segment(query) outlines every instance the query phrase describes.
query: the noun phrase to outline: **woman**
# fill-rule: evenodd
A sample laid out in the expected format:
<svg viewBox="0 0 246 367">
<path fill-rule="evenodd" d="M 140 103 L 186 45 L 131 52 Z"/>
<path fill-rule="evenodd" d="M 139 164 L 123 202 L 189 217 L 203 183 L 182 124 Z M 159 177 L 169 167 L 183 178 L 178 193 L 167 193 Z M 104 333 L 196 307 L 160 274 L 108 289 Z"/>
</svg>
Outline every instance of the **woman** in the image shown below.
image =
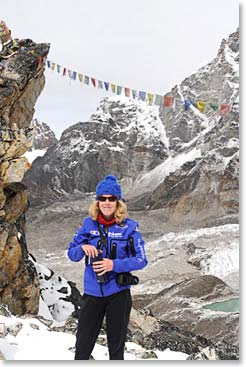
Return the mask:
<svg viewBox="0 0 246 367">
<path fill-rule="evenodd" d="M 121 188 L 115 176 L 109 175 L 96 186 L 96 200 L 89 208 L 90 217 L 85 218 L 81 227 L 76 233 L 68 249 L 68 256 L 73 261 L 80 261 L 85 255 L 84 292 L 77 333 L 75 359 L 80 360 L 88 360 L 94 347 L 103 322 L 104 315 L 106 315 L 106 328 L 109 353 L 110 360 L 124 360 L 124 348 L 130 312 L 132 304 L 130 290 L 134 280 L 128 272 L 141 269 L 147 265 L 147 261 L 144 248 L 144 242 L 138 228 L 138 223 L 126 217 L 127 209 L 122 199 Z"/>
</svg>

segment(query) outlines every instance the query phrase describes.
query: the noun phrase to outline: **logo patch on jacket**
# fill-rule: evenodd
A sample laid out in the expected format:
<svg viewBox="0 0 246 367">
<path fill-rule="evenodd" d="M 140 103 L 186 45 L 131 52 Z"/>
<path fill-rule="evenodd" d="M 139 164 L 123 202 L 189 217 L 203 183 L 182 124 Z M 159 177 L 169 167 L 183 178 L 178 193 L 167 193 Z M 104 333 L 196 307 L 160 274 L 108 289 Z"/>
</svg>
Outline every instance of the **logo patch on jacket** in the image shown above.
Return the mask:
<svg viewBox="0 0 246 367">
<path fill-rule="evenodd" d="M 99 235 L 99 232 L 96 230 L 90 230 L 90 234 L 93 235 Z"/>
</svg>

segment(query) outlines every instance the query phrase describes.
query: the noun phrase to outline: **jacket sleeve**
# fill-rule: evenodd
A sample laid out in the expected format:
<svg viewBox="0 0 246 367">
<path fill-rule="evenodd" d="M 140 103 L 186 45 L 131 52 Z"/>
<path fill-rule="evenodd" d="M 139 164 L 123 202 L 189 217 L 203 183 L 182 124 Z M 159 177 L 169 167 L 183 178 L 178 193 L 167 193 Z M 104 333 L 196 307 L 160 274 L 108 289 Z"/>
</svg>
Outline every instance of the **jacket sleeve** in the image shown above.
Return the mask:
<svg viewBox="0 0 246 367">
<path fill-rule="evenodd" d="M 88 240 L 89 236 L 87 232 L 86 234 L 85 222 L 86 221 L 84 221 L 81 227 L 77 230 L 75 234 L 72 242 L 70 242 L 67 254 L 69 259 L 76 262 L 80 261 L 84 256 L 85 254 L 83 250 L 82 249 L 82 245 L 84 244 L 88 244 Z"/>
<path fill-rule="evenodd" d="M 136 252 L 136 256 L 132 257 L 128 257 L 124 259 L 117 259 L 113 260 L 114 266 L 113 264 L 113 269 L 116 273 L 127 272 L 135 270 L 139 270 L 143 268 L 147 265 L 147 260 L 144 246 L 144 242 L 141 235 L 138 231 L 138 226 L 134 231 L 131 237 L 133 237 L 135 252 Z"/>
</svg>

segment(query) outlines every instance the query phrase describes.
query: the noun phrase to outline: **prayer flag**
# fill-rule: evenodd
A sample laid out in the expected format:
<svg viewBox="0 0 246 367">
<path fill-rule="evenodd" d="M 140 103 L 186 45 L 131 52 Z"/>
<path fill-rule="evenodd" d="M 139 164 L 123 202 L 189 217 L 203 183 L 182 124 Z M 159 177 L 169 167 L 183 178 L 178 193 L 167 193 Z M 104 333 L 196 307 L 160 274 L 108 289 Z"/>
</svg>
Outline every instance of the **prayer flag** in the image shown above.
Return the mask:
<svg viewBox="0 0 246 367">
<path fill-rule="evenodd" d="M 114 84 L 110 84 L 111 86 L 111 90 L 114 94 L 116 90 L 116 85 Z"/>
<path fill-rule="evenodd" d="M 137 94 L 138 96 L 137 91 L 138 90 L 132 90 L 132 96 L 134 99 L 137 98 Z"/>
<path fill-rule="evenodd" d="M 154 94 L 150 93 L 147 94 L 149 104 L 152 105 L 153 103 L 154 98 Z"/>
<path fill-rule="evenodd" d="M 142 91 L 139 91 L 139 99 L 142 99 L 140 100 L 145 101 L 146 97 L 146 92 Z"/>
<path fill-rule="evenodd" d="M 78 73 L 78 76 L 81 83 L 83 80 L 83 74 Z"/>
<path fill-rule="evenodd" d="M 91 80 L 94 87 L 96 87 L 96 79 L 91 77 Z"/>
<path fill-rule="evenodd" d="M 68 71 L 69 78 L 73 77 L 72 76 L 72 72 L 69 68 Z"/>
<path fill-rule="evenodd" d="M 103 84 L 101 80 L 98 80 L 98 87 L 99 89 L 103 89 Z"/>
<path fill-rule="evenodd" d="M 230 105 L 228 104 L 221 104 L 219 108 L 219 110 L 218 114 L 221 116 L 225 116 L 229 114 L 230 110 Z"/>
<path fill-rule="evenodd" d="M 72 76 L 73 80 L 76 80 L 77 72 L 75 71 L 74 70 Z"/>
<path fill-rule="evenodd" d="M 174 97 L 172 96 L 164 96 L 163 102 L 163 106 L 166 107 L 167 107 L 171 108 L 173 104 Z"/>
<path fill-rule="evenodd" d="M 198 101 L 197 104 L 197 108 L 198 108 L 200 112 L 204 113 L 206 108 L 206 102 Z"/>
<path fill-rule="evenodd" d="M 219 107 L 218 103 L 210 103 L 210 107 L 215 111 L 217 111 Z"/>
<path fill-rule="evenodd" d="M 117 86 L 117 95 L 121 95 L 122 87 L 121 86 Z"/>
<path fill-rule="evenodd" d="M 190 107 L 191 103 L 192 102 L 186 99 L 184 102 L 185 110 L 186 111 L 188 111 Z"/>
<path fill-rule="evenodd" d="M 105 88 L 107 92 L 109 89 L 109 83 L 108 82 L 104 82 Z"/>
<path fill-rule="evenodd" d="M 89 76 L 85 75 L 84 78 L 84 84 L 89 85 Z"/>
<path fill-rule="evenodd" d="M 47 67 L 50 68 L 51 64 L 51 63 L 48 59 L 47 61 Z"/>
<path fill-rule="evenodd" d="M 160 106 L 162 104 L 163 96 L 159 95 L 156 95 L 155 98 L 155 105 L 159 105 Z"/>
<path fill-rule="evenodd" d="M 53 62 L 52 61 L 51 69 L 54 70 L 55 69 L 55 65 L 57 65 Z"/>
<path fill-rule="evenodd" d="M 63 72 L 63 76 L 67 75 L 66 74 L 66 68 L 64 66 Z"/>
<path fill-rule="evenodd" d="M 38 63 L 41 64 L 43 60 L 43 57 L 42 56 L 38 56 Z"/>
<path fill-rule="evenodd" d="M 57 64 L 57 72 L 60 73 L 60 70 L 61 66 Z"/>
<path fill-rule="evenodd" d="M 130 97 L 130 88 L 125 88 L 125 95 L 126 97 Z"/>
</svg>

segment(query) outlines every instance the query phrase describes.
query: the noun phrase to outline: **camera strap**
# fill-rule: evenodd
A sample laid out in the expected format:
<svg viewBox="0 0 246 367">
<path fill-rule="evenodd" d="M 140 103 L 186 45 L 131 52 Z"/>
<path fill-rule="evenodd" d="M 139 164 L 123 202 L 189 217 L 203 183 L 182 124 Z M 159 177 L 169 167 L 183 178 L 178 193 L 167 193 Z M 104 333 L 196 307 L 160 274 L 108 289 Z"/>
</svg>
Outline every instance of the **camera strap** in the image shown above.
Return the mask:
<svg viewBox="0 0 246 367">
<path fill-rule="evenodd" d="M 107 241 L 108 233 L 107 235 L 108 229 L 109 228 L 105 226 L 104 229 L 105 227 L 105 234 L 103 234 L 103 232 L 101 228 L 99 222 L 98 224 L 98 228 L 101 241 L 101 244 L 100 244 L 102 248 L 105 247 L 106 252 L 106 256 L 109 257 L 110 257 L 108 251 Z"/>
</svg>

